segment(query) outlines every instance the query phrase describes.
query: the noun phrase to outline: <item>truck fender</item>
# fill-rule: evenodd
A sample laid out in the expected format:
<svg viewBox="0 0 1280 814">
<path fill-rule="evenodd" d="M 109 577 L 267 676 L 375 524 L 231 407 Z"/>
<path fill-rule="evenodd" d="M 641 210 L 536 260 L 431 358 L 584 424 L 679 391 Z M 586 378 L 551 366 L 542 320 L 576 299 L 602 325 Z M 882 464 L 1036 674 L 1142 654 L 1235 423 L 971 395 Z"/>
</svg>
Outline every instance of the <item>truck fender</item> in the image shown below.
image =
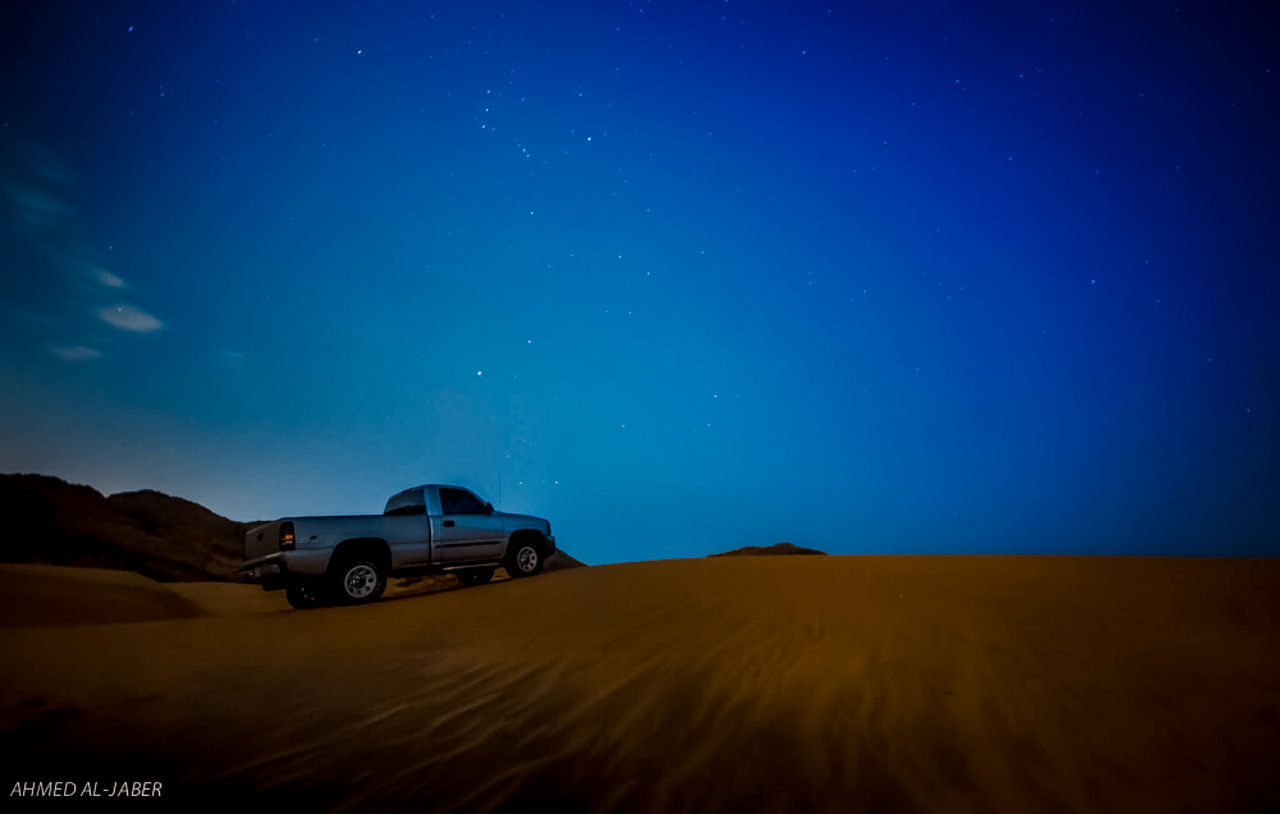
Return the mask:
<svg viewBox="0 0 1280 814">
<path fill-rule="evenodd" d="M 381 538 L 352 538 L 344 540 L 336 546 L 329 559 L 328 570 L 331 574 L 336 567 L 354 557 L 366 557 L 374 561 L 382 569 L 384 574 L 391 569 L 391 558 L 390 547 L 386 540 Z"/>
<path fill-rule="evenodd" d="M 512 532 L 508 537 L 506 549 L 503 556 L 511 552 L 512 547 L 528 540 L 535 541 L 541 551 L 545 552 L 546 544 L 545 538 L 541 531 L 534 529 L 520 529 Z"/>
</svg>

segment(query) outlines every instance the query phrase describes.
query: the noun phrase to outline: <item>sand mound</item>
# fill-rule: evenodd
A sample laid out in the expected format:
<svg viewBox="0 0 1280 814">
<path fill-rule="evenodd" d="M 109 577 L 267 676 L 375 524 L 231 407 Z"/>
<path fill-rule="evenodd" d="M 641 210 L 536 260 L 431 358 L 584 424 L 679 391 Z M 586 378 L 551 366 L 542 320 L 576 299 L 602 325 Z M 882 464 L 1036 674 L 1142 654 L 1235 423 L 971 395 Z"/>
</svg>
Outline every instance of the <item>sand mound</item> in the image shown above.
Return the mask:
<svg viewBox="0 0 1280 814">
<path fill-rule="evenodd" d="M 257 804 L 333 810 L 527 810 L 543 804 L 576 811 L 825 811 L 876 810 L 1040 811 L 1255 810 L 1280 806 L 1280 563 L 1268 560 L 961 557 L 730 557 L 591 567 L 349 608 L 287 612 L 276 594 L 241 612 L 138 624 L 0 630 L 6 660 L 1 688 L 0 749 L 13 756 L 4 778 L 80 775 L 162 778 L 171 804 L 207 807 L 249 797 Z"/>
<path fill-rule="evenodd" d="M 18 627 L 36 625 L 74 625 L 148 621 L 193 617 L 203 613 L 196 605 L 168 590 L 164 585 L 132 572 L 57 566 L 20 565 L 0 565 L 0 627 Z"/>
<path fill-rule="evenodd" d="M 767 546 L 747 546 L 707 556 L 713 557 L 734 556 L 792 555 L 826 555 L 826 552 L 815 549 L 797 546 L 788 542 L 782 542 Z"/>
</svg>

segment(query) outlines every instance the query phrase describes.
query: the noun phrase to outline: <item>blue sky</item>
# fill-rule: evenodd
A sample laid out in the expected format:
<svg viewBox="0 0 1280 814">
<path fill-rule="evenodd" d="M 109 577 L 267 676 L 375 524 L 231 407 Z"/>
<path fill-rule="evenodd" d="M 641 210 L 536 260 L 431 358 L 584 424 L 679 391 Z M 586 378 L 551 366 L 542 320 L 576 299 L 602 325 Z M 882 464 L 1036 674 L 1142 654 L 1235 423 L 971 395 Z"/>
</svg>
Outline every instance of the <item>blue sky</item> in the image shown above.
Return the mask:
<svg viewBox="0 0 1280 814">
<path fill-rule="evenodd" d="M 464 483 L 505 509 L 547 515 L 564 548 L 590 563 L 684 556 L 786 540 L 838 553 L 1013 552 L 1280 554 L 1277 431 L 1280 354 L 1277 285 L 1274 16 L 1221 5 L 760 4 L 716 3 L 29 3 L 6 31 L 0 112 L 5 208 L 0 301 L 0 471 L 42 471 L 109 491 L 150 487 L 194 499 L 233 519 L 378 511 L 389 493 L 425 480 Z"/>
</svg>

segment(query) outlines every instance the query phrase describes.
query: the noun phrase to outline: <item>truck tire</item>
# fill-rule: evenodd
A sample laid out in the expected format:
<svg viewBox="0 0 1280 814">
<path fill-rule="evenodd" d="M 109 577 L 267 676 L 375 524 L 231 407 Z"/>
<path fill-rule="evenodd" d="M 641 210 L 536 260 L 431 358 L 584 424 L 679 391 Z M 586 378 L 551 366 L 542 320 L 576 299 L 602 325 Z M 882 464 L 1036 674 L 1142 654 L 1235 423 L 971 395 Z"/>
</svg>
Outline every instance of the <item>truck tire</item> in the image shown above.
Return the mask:
<svg viewBox="0 0 1280 814">
<path fill-rule="evenodd" d="M 462 570 L 457 572 L 458 579 L 465 586 L 476 586 L 486 584 L 492 579 L 495 569 L 491 568 L 478 568 Z"/>
<path fill-rule="evenodd" d="M 286 598 L 290 606 L 296 609 L 308 609 L 318 607 L 324 603 L 325 598 L 318 584 L 306 582 L 289 584 L 286 588 Z"/>
<path fill-rule="evenodd" d="M 512 578 L 519 578 L 537 575 L 542 571 L 544 560 L 543 552 L 540 546 L 530 538 L 526 537 L 512 544 L 508 557 L 504 565 L 505 569 Z"/>
<path fill-rule="evenodd" d="M 371 559 L 361 557 L 349 561 L 337 568 L 334 572 L 333 590 L 340 602 L 347 605 L 363 604 L 375 601 L 382 595 L 386 586 L 386 576 L 381 567 Z"/>
</svg>

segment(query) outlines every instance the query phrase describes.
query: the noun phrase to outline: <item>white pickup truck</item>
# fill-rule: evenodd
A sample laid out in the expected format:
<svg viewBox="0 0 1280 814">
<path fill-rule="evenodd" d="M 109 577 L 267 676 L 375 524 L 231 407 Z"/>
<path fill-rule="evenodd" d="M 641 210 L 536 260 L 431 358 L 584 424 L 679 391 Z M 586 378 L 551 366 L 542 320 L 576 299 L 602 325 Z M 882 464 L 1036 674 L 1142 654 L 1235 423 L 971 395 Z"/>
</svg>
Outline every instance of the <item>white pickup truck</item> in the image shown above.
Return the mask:
<svg viewBox="0 0 1280 814">
<path fill-rule="evenodd" d="M 388 577 L 454 571 L 466 586 L 488 583 L 497 567 L 502 567 L 514 578 L 537 575 L 556 546 L 549 521 L 537 517 L 499 512 L 468 489 L 449 485 L 428 484 L 407 489 L 390 497 L 382 515 L 287 517 L 249 529 L 244 540 L 243 565 L 236 577 L 239 581 L 261 584 L 265 590 L 285 589 L 288 601 L 294 608 L 308 608 L 327 603 L 360 604 L 375 601 L 383 593 Z"/>
</svg>

